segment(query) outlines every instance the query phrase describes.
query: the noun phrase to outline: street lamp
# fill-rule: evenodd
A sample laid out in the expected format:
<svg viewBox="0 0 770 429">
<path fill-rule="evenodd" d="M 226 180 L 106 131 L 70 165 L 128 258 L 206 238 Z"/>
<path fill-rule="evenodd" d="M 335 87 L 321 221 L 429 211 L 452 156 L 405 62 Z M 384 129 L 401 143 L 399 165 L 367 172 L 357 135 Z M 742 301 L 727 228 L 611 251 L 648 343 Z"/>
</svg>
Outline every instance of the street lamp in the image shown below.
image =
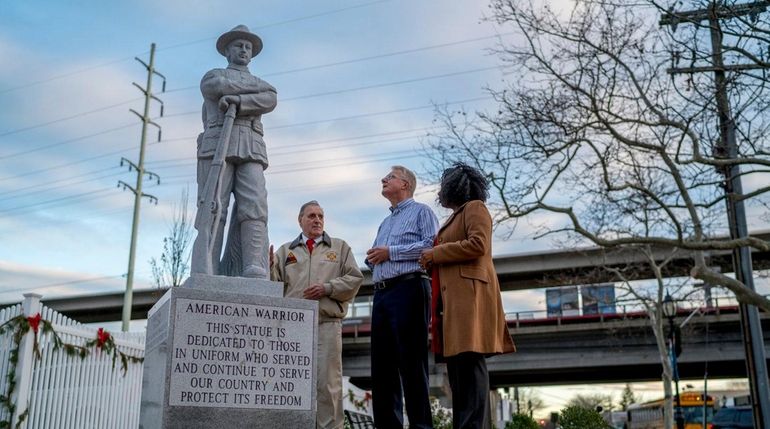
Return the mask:
<svg viewBox="0 0 770 429">
<path fill-rule="evenodd" d="M 675 383 L 676 403 L 676 408 L 674 413 L 677 429 L 684 429 L 684 416 L 683 418 L 679 390 L 679 378 L 677 360 L 677 350 L 679 350 L 677 343 L 677 335 L 675 334 L 674 319 L 677 314 L 677 305 L 668 292 L 667 292 L 662 304 L 662 311 L 664 316 L 668 319 L 669 327 L 669 331 L 668 340 L 673 374 L 673 378 Z"/>
</svg>

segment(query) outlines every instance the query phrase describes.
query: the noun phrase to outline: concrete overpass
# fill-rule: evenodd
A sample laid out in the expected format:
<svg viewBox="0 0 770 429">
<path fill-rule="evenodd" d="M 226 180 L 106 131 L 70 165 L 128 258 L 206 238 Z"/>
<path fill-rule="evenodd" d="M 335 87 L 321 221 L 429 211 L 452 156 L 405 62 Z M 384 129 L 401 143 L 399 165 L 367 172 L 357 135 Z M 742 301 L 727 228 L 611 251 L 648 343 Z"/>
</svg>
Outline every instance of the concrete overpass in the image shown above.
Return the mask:
<svg viewBox="0 0 770 429">
<path fill-rule="evenodd" d="M 661 361 L 648 319 L 641 313 L 623 315 L 531 320 L 518 324 L 508 323 L 517 348 L 517 353 L 494 357 L 487 360 L 492 387 L 520 385 L 587 384 L 601 382 L 631 382 L 660 380 L 662 372 Z M 702 378 L 707 364 L 709 378 L 746 377 L 746 370 L 737 308 L 732 307 L 694 316 L 682 329 L 682 353 L 679 359 L 680 378 Z M 369 340 L 365 323 L 357 336 L 350 335 L 344 338 L 343 364 L 345 375 L 349 375 L 354 383 L 360 386 L 370 386 Z M 441 385 L 444 371 L 443 366 L 431 365 L 431 372 L 436 384 Z M 770 316 L 761 314 L 766 345 L 770 339 Z M 689 313 L 681 311 L 678 319 L 680 324 Z M 770 357 L 770 348 L 766 346 L 766 354 Z"/>
</svg>

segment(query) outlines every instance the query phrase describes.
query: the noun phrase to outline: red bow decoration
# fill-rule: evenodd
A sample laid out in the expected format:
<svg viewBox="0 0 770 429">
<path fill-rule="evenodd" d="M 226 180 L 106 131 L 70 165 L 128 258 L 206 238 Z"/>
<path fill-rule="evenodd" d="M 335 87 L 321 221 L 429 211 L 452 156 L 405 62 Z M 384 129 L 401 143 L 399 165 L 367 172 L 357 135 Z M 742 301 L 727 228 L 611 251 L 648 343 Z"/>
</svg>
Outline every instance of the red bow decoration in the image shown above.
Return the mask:
<svg viewBox="0 0 770 429">
<path fill-rule="evenodd" d="M 107 341 L 109 341 L 111 334 L 103 329 L 104 328 L 99 328 L 97 332 L 97 342 L 96 344 L 98 348 L 102 348 Z"/>
<path fill-rule="evenodd" d="M 370 392 L 366 391 L 364 397 L 364 401 L 367 402 L 370 400 L 371 400 L 372 396 Z"/>
<path fill-rule="evenodd" d="M 37 313 L 33 316 L 26 317 L 30 326 L 34 333 L 35 334 L 37 334 L 39 330 L 39 326 L 42 319 L 42 318 L 40 313 Z"/>
</svg>

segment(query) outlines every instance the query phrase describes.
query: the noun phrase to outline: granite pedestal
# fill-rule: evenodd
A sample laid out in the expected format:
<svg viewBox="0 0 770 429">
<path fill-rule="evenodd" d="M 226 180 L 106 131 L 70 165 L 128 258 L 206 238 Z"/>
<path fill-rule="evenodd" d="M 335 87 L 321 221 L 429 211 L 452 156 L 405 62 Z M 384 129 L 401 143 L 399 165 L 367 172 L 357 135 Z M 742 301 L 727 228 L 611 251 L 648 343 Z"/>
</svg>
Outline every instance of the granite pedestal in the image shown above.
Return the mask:
<svg viewBox="0 0 770 429">
<path fill-rule="evenodd" d="M 283 298 L 283 285 L 277 282 L 233 277 L 194 275 L 183 286 L 170 289 L 149 312 L 142 390 L 140 428 L 148 429 L 245 428 L 267 428 L 276 426 L 301 429 L 315 427 L 316 401 L 315 395 L 318 312 L 317 301 Z"/>
</svg>

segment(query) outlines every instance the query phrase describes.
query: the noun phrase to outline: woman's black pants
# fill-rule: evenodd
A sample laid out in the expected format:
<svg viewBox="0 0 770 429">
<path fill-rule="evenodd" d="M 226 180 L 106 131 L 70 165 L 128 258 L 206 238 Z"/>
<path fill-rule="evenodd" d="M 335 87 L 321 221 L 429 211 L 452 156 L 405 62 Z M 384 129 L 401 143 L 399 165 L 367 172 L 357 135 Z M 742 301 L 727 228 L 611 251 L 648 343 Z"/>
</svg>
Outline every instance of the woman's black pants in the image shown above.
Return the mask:
<svg viewBox="0 0 770 429">
<path fill-rule="evenodd" d="M 453 429 L 484 429 L 488 427 L 487 423 L 489 403 L 489 378 L 484 355 L 470 351 L 446 358 L 449 381 L 452 393 Z"/>
</svg>

